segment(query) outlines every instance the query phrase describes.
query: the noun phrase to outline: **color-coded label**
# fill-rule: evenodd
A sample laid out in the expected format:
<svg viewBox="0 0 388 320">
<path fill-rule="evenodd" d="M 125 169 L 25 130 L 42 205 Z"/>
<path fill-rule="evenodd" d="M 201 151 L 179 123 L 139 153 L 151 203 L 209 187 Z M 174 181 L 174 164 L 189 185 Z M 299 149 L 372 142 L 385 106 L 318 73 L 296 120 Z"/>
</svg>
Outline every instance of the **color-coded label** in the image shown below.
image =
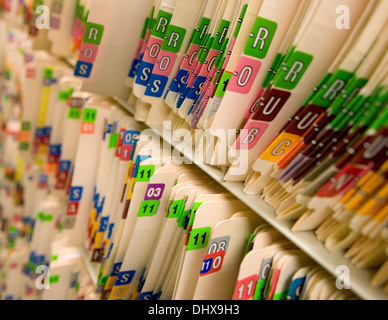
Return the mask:
<svg viewBox="0 0 388 320">
<path fill-rule="evenodd" d="M 149 182 L 155 171 L 155 166 L 153 165 L 145 165 L 140 167 L 137 175 L 136 182 Z"/>
<path fill-rule="evenodd" d="M 249 36 L 246 46 L 244 50 L 244 54 L 250 56 L 254 57 L 258 59 L 264 59 L 267 54 L 277 29 L 277 23 L 263 18 L 262 17 L 258 17 Z"/>
<path fill-rule="evenodd" d="M 242 56 L 239 61 L 229 85 L 228 88 L 229 91 L 245 94 L 249 93 L 255 80 L 257 75 L 260 70 L 261 66 L 261 61 L 243 56 Z"/>
<path fill-rule="evenodd" d="M 313 56 L 299 51 L 295 51 L 287 60 L 284 65 L 280 68 L 277 75 L 274 79 L 274 84 L 276 87 L 283 88 L 288 90 L 292 90 L 296 88 L 309 66 L 313 60 Z"/>
<path fill-rule="evenodd" d="M 187 251 L 191 251 L 199 249 L 206 248 L 210 237 L 211 229 L 210 227 L 206 227 L 202 228 L 192 229 L 190 235 L 189 241 L 187 247 Z"/>
<path fill-rule="evenodd" d="M 160 203 L 160 201 L 154 200 L 149 200 L 147 201 L 143 201 L 139 209 L 138 213 L 138 217 L 150 217 L 155 216 L 158 210 Z"/>
<path fill-rule="evenodd" d="M 237 281 L 235 290 L 233 298 L 233 300 L 248 300 L 252 299 L 255 292 L 256 285 L 258 276 L 257 275 L 253 275 L 241 280 Z"/>
</svg>

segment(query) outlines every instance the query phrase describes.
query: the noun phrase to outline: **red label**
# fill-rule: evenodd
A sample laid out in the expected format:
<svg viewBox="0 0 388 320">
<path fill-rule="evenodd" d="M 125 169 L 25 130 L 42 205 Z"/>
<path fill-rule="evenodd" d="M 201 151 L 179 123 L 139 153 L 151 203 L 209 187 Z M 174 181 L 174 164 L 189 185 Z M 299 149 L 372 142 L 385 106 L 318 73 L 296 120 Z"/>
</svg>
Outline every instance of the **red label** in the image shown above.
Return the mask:
<svg viewBox="0 0 388 320">
<path fill-rule="evenodd" d="M 264 102 L 260 103 L 258 111 L 255 114 L 252 119 L 261 121 L 270 122 L 274 120 L 290 97 L 292 93 L 276 89 L 272 89 L 267 93 L 266 93 L 264 97 Z"/>
<path fill-rule="evenodd" d="M 235 290 L 233 298 L 233 300 L 250 300 L 254 295 L 258 278 L 258 275 L 253 275 L 251 276 L 241 280 L 237 281 Z"/>
<path fill-rule="evenodd" d="M 301 110 L 295 117 L 291 122 L 286 130 L 286 132 L 299 136 L 303 136 L 312 126 L 326 110 L 325 108 L 315 105 L 308 105 Z"/>
<path fill-rule="evenodd" d="M 353 187 L 356 182 L 358 178 L 362 177 L 371 167 L 360 166 L 349 164 L 347 164 L 341 171 L 332 178 L 330 180 L 319 192 L 317 195 L 319 197 L 333 197 L 339 194 L 344 194 Z"/>
<path fill-rule="evenodd" d="M 67 214 L 65 215 L 70 216 L 76 216 L 78 212 L 78 210 L 79 202 L 69 202 L 67 210 Z"/>
</svg>

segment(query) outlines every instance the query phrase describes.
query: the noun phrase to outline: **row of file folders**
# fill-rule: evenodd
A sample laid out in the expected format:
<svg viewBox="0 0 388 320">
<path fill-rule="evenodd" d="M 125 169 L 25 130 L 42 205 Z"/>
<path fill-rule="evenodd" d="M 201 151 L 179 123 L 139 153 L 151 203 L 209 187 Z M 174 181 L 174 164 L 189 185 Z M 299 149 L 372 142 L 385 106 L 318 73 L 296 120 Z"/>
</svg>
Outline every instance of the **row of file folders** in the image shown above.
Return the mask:
<svg viewBox="0 0 388 320">
<path fill-rule="evenodd" d="M 32 276 L 37 265 L 47 264 L 53 255 L 58 259 L 51 264 L 61 266 L 60 254 L 52 254 L 82 244 L 91 254 L 90 260 L 101 263 L 98 291 L 103 299 L 149 298 L 186 299 L 234 298 L 238 299 L 333 298 L 352 298 L 349 292 L 339 291 L 336 282 L 247 208 L 197 169 L 187 165 L 156 137 L 145 143 L 152 134 L 141 122 L 153 127 L 161 127 L 167 120 L 175 136 L 195 146 L 196 155 L 204 162 L 225 171 L 225 181 L 244 183 L 244 192 L 263 199 L 275 209 L 277 219 L 295 221 L 292 231 L 314 231 L 329 251 L 340 251 L 359 268 L 372 268 L 374 275 L 371 285 L 387 289 L 388 270 L 387 255 L 387 140 L 388 1 L 214 0 L 190 2 L 186 0 L 124 1 L 42 1 L 51 9 L 52 30 L 42 30 L 24 26 L 18 1 L 8 1 L 0 28 L 1 51 L 0 60 L 3 66 L 2 114 L 6 129 L 3 157 L 5 177 L 2 192 L 3 221 L 8 223 L 6 241 L 10 247 L 29 246 L 25 282 Z M 126 98 L 134 111 L 134 118 L 129 116 L 106 97 Z M 74 70 L 60 58 L 77 57 Z M 39 4 L 27 2 L 25 15 Z M 60 285 L 59 277 L 53 277 L 52 285 Z M 300 282 L 297 296 L 293 280 Z M 20 27 L 11 26 L 11 21 L 19 21 Z"/>
</svg>

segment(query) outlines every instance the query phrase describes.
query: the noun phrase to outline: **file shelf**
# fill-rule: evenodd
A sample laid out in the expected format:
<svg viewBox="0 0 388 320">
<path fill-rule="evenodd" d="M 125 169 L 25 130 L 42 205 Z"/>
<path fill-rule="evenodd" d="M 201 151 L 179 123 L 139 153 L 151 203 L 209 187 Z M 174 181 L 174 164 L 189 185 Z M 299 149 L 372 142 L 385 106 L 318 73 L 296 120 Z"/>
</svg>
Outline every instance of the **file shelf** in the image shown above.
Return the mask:
<svg viewBox="0 0 388 320">
<path fill-rule="evenodd" d="M 239 183 L 224 182 L 222 170 L 204 164 L 196 158 L 191 156 L 196 153 L 187 154 L 188 146 L 181 142 L 175 144 L 170 138 L 170 133 L 166 138 L 161 132 L 160 128 L 149 127 L 167 143 L 178 151 L 182 153 L 187 160 L 196 165 L 208 175 L 248 206 L 252 210 L 281 233 L 289 240 L 302 250 L 317 263 L 335 277 L 338 276 L 336 272 L 337 267 L 345 265 L 349 267 L 350 281 L 351 290 L 361 298 L 367 300 L 384 300 L 388 299 L 388 295 L 381 290 L 371 286 L 370 281 L 373 275 L 371 271 L 357 268 L 348 260 L 344 258 L 342 252 L 329 252 L 319 240 L 317 240 L 313 232 L 305 232 L 295 233 L 291 231 L 292 222 L 281 222 L 276 219 L 274 209 L 267 204 L 258 196 L 251 196 L 243 193 L 243 185 Z M 130 113 L 134 114 L 133 107 L 128 104 L 124 99 L 116 97 L 113 99 Z M 97 282 L 96 278 L 94 278 L 93 282 Z"/>
</svg>

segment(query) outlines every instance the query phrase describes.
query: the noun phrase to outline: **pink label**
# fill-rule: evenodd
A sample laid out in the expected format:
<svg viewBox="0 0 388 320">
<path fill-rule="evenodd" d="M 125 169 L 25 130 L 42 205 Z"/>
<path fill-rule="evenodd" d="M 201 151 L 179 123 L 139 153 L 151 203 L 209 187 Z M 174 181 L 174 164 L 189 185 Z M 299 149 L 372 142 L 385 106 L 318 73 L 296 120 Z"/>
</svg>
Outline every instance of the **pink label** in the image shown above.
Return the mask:
<svg viewBox="0 0 388 320">
<path fill-rule="evenodd" d="M 258 122 L 252 120 L 248 122 L 247 123 L 244 128 L 241 132 L 234 146 L 233 147 L 234 150 L 238 149 L 239 150 L 251 150 L 257 143 L 263 135 L 268 128 L 269 127 L 269 123 L 262 122 Z"/>
<path fill-rule="evenodd" d="M 200 45 L 191 44 L 188 51 L 184 57 L 181 66 L 182 69 L 189 70 L 193 64 L 195 59 L 195 57 L 199 50 Z"/>
<path fill-rule="evenodd" d="M 250 90 L 262 65 L 260 61 L 255 59 L 249 58 L 245 56 L 242 56 L 239 61 L 228 88 L 229 91 L 245 94 L 249 93 Z"/>
<path fill-rule="evenodd" d="M 79 56 L 79 60 L 84 62 L 93 63 L 94 63 L 98 52 L 98 46 L 85 43 L 82 43 L 80 50 Z"/>
<path fill-rule="evenodd" d="M 151 32 L 150 30 L 147 30 L 144 40 L 141 40 L 141 49 L 140 54 L 144 54 L 146 50 L 148 41 L 149 41 L 150 36 Z"/>
<path fill-rule="evenodd" d="M 162 44 L 163 44 L 163 39 L 161 39 L 151 36 L 147 44 L 143 60 L 150 63 L 155 63 L 158 56 L 160 52 Z"/>
<path fill-rule="evenodd" d="M 177 59 L 177 54 L 175 53 L 170 52 L 166 51 L 161 51 L 156 61 L 155 66 L 153 73 L 160 75 L 167 76 L 171 74 L 172 70 Z"/>
<path fill-rule="evenodd" d="M 219 54 L 219 51 L 217 50 L 212 49 L 209 53 L 204 64 L 201 69 L 199 76 L 207 77 L 213 66 Z"/>
<path fill-rule="evenodd" d="M 80 25 L 81 21 L 79 18 L 76 18 L 74 25 L 73 37 L 72 38 L 74 43 L 78 38 L 78 36 L 77 35 L 79 31 L 78 30 L 80 29 Z"/>
</svg>

